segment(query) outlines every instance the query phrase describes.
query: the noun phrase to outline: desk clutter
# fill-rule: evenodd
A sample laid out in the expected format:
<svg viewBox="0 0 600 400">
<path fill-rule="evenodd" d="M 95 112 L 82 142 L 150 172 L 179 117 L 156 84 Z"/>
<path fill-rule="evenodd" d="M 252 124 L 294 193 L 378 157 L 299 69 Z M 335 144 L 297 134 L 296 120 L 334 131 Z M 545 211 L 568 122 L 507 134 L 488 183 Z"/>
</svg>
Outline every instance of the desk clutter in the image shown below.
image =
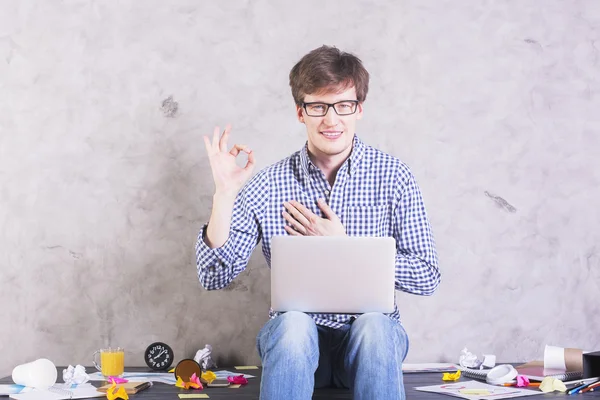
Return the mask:
<svg viewBox="0 0 600 400">
<path fill-rule="evenodd" d="M 169 349 L 161 344 L 153 343 L 147 353 L 154 359 L 148 362 L 154 366 L 146 370 L 135 368 L 124 369 L 119 376 L 106 376 L 102 371 L 102 365 L 98 365 L 99 371 L 88 373 L 82 365 L 69 366 L 61 372 L 64 383 L 57 383 L 59 372 L 53 362 L 43 358 L 13 368 L 12 384 L 0 385 L 0 394 L 16 400 L 102 398 L 113 400 L 135 398 L 137 393 L 148 391 L 151 398 L 161 398 L 166 392 L 171 397 L 188 398 L 218 398 L 223 393 L 244 387 L 256 376 L 248 375 L 255 369 L 260 376 L 258 366 L 236 366 L 228 370 L 218 370 L 211 356 L 212 349 L 208 346 L 198 351 L 193 359 L 187 358 L 175 362 Z M 402 364 L 405 375 L 405 387 L 413 392 L 434 393 L 434 396 L 446 395 L 468 399 L 502 399 L 537 395 L 552 392 L 562 393 L 566 395 L 600 391 L 600 352 L 587 352 L 575 349 L 546 346 L 543 360 L 519 364 L 496 364 L 496 356 L 489 354 L 478 356 L 464 348 L 457 363 Z M 121 351 L 107 349 L 105 358 L 99 353 L 101 363 L 113 364 L 103 371 L 120 371 L 121 356 L 112 354 Z M 258 385 L 251 385 L 250 389 L 243 390 L 244 396 L 252 396 L 258 389 Z M 11 383 L 10 378 L 5 378 L 2 383 Z M 213 388 L 226 388 L 222 392 Z M 408 377 L 412 373 L 419 373 L 413 377 Z"/>
<path fill-rule="evenodd" d="M 98 350 L 94 353 L 93 364 L 98 371 L 88 374 L 83 365 L 69 366 L 62 371 L 63 383 L 58 383 L 58 370 L 53 362 L 44 358 L 16 366 L 13 370 L 12 377 L 14 384 L 0 385 L 0 396 L 8 396 L 12 399 L 21 400 L 34 400 L 41 399 L 48 400 L 79 399 L 105 397 L 109 400 L 128 400 L 130 395 L 134 395 L 144 390 L 151 389 L 154 383 L 158 383 L 175 386 L 186 393 L 179 393 L 179 398 L 210 398 L 209 394 L 200 392 L 212 387 L 237 389 L 248 384 L 253 375 L 225 370 L 209 370 L 217 367 L 212 358 L 212 347 L 208 345 L 198 351 L 193 359 L 184 359 L 178 362 L 175 367 L 167 371 L 174 361 L 174 353 L 170 347 L 160 341 L 149 345 L 144 354 L 144 359 L 151 372 L 125 372 L 124 352 L 123 348 Z M 240 371 L 259 368 L 252 366 L 239 366 L 233 368 Z M 98 387 L 92 384 L 93 381 L 101 382 Z M 100 364 L 96 363 L 96 356 L 100 356 Z"/>
<path fill-rule="evenodd" d="M 538 395 L 555 391 L 564 393 L 568 395 L 600 390 L 600 352 L 585 352 L 580 349 L 558 347 L 547 345 L 545 348 L 543 361 L 534 361 L 519 365 L 505 364 L 495 365 L 495 355 L 487 355 L 479 358 L 466 349 L 462 350 L 458 364 L 403 364 L 403 373 L 428 372 L 442 373 L 440 380 L 447 383 L 435 385 L 415 387 L 414 390 L 442 394 L 474 400 L 494 398 L 501 399 Z M 463 377 L 478 379 L 476 380 L 459 380 Z"/>
</svg>

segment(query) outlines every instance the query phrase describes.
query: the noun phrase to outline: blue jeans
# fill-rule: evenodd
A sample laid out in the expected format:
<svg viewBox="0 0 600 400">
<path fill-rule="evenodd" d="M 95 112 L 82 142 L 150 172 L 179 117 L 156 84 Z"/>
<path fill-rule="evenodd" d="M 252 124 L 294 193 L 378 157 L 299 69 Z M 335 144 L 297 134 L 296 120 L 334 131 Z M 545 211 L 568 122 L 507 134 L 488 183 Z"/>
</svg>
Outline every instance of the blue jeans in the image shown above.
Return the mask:
<svg viewBox="0 0 600 400">
<path fill-rule="evenodd" d="M 267 322 L 258 334 L 257 345 L 263 368 L 260 394 L 260 398 L 266 400 L 282 400 L 311 399 L 315 387 L 341 387 L 350 388 L 353 392 L 353 398 L 359 400 L 377 400 L 405 399 L 402 371 L 402 363 L 408 351 L 409 343 L 407 335 L 401 324 L 380 313 L 368 313 L 360 316 L 350 324 L 338 329 L 317 326 L 311 317 L 304 313 L 292 311 L 283 314 Z"/>
</svg>

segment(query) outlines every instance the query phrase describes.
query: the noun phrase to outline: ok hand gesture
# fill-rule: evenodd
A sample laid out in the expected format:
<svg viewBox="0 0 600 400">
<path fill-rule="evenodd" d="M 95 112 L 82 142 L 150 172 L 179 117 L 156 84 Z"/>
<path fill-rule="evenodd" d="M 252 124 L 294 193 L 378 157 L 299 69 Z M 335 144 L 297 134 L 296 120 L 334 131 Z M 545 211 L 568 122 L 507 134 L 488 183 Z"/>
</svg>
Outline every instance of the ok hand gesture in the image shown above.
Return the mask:
<svg viewBox="0 0 600 400">
<path fill-rule="evenodd" d="M 219 139 L 220 128 L 216 126 L 213 132 L 212 144 L 208 136 L 204 136 L 204 141 L 212 172 L 213 178 L 215 183 L 216 193 L 232 196 L 236 196 L 239 191 L 245 183 L 251 176 L 255 163 L 253 152 L 246 145 L 234 144 L 230 151 L 227 150 L 227 144 L 232 126 L 228 125 Z M 249 156 L 245 168 L 239 167 L 236 163 L 236 159 L 240 152 L 244 152 Z"/>
</svg>

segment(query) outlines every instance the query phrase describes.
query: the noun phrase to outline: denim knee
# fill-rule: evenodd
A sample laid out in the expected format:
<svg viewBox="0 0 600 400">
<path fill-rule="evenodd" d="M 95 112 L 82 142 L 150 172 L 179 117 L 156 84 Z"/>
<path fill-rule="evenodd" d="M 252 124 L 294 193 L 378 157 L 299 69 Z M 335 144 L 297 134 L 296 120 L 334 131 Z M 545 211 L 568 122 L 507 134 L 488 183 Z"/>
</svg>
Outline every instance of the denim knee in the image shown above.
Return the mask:
<svg viewBox="0 0 600 400">
<path fill-rule="evenodd" d="M 396 348 L 396 353 L 401 356 L 401 362 L 406 355 L 408 348 L 408 338 L 406 333 L 401 324 L 391 319 L 387 316 L 381 313 L 367 313 L 360 316 L 353 322 L 351 330 L 351 336 L 353 341 L 360 343 L 360 347 L 372 355 L 389 356 L 392 345 Z"/>
<path fill-rule="evenodd" d="M 317 357 L 319 352 L 317 327 L 313 319 L 305 313 L 294 311 L 289 311 L 267 322 L 257 337 L 257 346 L 261 359 L 269 352 L 280 350 L 284 351 L 289 356 L 308 356 L 312 358 Z"/>
</svg>

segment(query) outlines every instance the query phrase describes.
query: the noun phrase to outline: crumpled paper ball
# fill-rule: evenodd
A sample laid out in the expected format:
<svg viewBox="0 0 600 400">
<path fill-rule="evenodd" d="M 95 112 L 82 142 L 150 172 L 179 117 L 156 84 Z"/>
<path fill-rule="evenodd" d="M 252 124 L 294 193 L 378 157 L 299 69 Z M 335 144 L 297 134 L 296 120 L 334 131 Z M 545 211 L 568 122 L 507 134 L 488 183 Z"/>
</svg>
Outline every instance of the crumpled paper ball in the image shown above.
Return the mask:
<svg viewBox="0 0 600 400">
<path fill-rule="evenodd" d="M 89 375 L 85 371 L 85 367 L 81 365 L 78 365 L 74 367 L 70 364 L 67 368 L 63 370 L 63 380 L 66 385 L 79 384 L 87 383 L 90 379 Z"/>
<path fill-rule="evenodd" d="M 205 371 L 212 368 L 217 368 L 216 364 L 213 360 L 211 355 L 212 351 L 212 346 L 206 343 L 205 348 L 198 350 L 195 356 L 194 355 L 194 359 L 201 367 Z"/>
</svg>

